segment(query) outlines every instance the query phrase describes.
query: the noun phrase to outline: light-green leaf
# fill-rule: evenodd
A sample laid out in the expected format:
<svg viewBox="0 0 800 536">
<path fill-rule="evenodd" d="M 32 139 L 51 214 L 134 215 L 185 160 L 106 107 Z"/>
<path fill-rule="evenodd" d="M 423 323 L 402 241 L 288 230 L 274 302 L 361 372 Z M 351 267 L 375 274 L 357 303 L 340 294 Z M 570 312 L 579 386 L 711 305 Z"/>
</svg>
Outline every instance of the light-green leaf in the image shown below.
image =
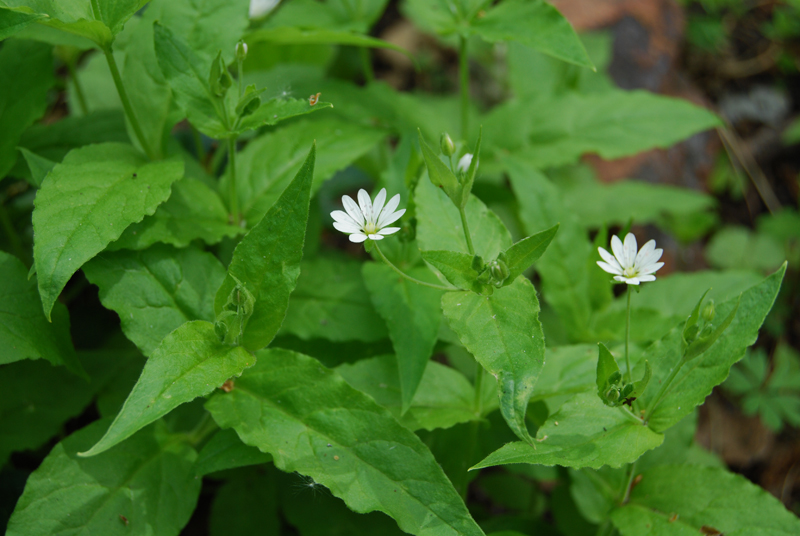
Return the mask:
<svg viewBox="0 0 800 536">
<path fill-rule="evenodd" d="M 498 465 L 521 463 L 564 466 L 578 468 L 585 467 L 598 468 L 604 465 L 615 467 L 635 461 L 645 452 L 662 444 L 664 436 L 651 430 L 640 422 L 634 422 L 635 418 L 624 414 L 622 409 L 605 406 L 594 392 L 585 392 L 577 395 L 562 405 L 558 412 L 550 416 L 538 432 L 535 445 L 522 442 L 509 443 L 491 454 L 471 469 L 478 469 Z"/>
<path fill-rule="evenodd" d="M 645 471 L 639 483 L 632 490 L 629 503 L 611 512 L 611 519 L 623 536 L 637 536 L 641 534 L 661 535 L 665 536 L 691 534 L 720 534 L 764 536 L 794 535 L 800 533 L 800 520 L 783 506 L 776 498 L 743 477 L 720 468 L 683 465 L 661 465 Z"/>
<path fill-rule="evenodd" d="M 349 386 L 340 376 L 309 357 L 283 350 L 263 350 L 257 354 L 257 364 L 236 382 L 236 387 L 229 394 L 217 394 L 206 405 L 220 426 L 234 428 L 243 441 L 273 455 L 276 466 L 285 472 L 295 471 L 309 476 L 346 502 L 352 510 L 362 513 L 379 510 L 393 517 L 403 531 L 419 535 L 483 535 L 482 531 L 472 519 L 462 501 L 430 452 L 419 439 L 370 398 Z"/>
<path fill-rule="evenodd" d="M 452 201 L 454 203 L 460 204 L 461 200 L 461 186 L 458 180 L 451 170 L 439 157 L 428 144 L 422 135 L 421 131 L 418 128 L 418 138 L 431 182 L 436 186 L 442 189 Z"/>
<path fill-rule="evenodd" d="M 111 30 L 95 12 L 94 7 L 95 2 L 89 2 L 82 0 L 2 0 L 2 4 L 11 8 L 21 8 L 20 11 L 43 15 L 41 22 L 55 28 L 87 38 L 102 48 L 110 47 L 114 37 Z M 127 4 L 133 0 L 121 0 L 120 4 Z M 105 4 L 112 0 L 97 0 Z"/>
<path fill-rule="evenodd" d="M 462 343 L 487 371 L 497 378 L 501 412 L 509 426 L 519 438 L 525 441 L 533 441 L 528 432 L 525 422 L 527 406 L 544 364 L 544 337 L 538 317 L 539 304 L 534 287 L 527 279 L 519 278 L 510 285 L 497 290 L 490 296 L 482 296 L 469 291 L 449 292 L 442 297 L 442 308 L 449 325 L 458 335 Z"/>
<path fill-rule="evenodd" d="M 201 480 L 195 477 L 191 467 L 197 453 L 183 441 L 159 432 L 154 426 L 144 430 L 113 450 L 95 458 L 81 458 L 76 454 L 96 442 L 108 421 L 98 421 L 72 435 L 57 445 L 28 480 L 9 522 L 7 536 L 27 536 L 33 534 L 56 534 L 67 536 L 89 534 L 146 536 L 151 534 L 177 536 L 192 514 L 200 492 Z"/>
<path fill-rule="evenodd" d="M 558 231 L 559 226 L 557 223 L 555 226 L 519 241 L 505 251 L 505 261 L 509 270 L 509 274 L 505 284 L 509 284 L 530 267 L 543 255 Z"/>
<path fill-rule="evenodd" d="M 244 369 L 253 365 L 255 358 L 241 347 L 234 347 L 222 344 L 215 332 L 213 324 L 203 321 L 193 321 L 185 324 L 168 335 L 149 358 L 136 385 L 106 433 L 93 447 L 80 455 L 89 457 L 103 452 L 126 439 L 142 428 L 158 419 L 180 405 L 206 395 L 232 377 L 239 375 Z"/>
<path fill-rule="evenodd" d="M 244 333 L 242 344 L 246 348 L 255 351 L 268 345 L 276 335 L 286 315 L 290 295 L 294 289 L 299 275 L 309 210 L 311 188 L 315 166 L 316 144 L 312 146 L 304 163 L 293 180 L 263 218 L 242 240 L 235 249 L 228 271 L 228 275 L 216 294 L 215 311 L 219 315 L 236 283 L 234 277 L 240 281 L 256 299 L 255 306 Z"/>
<path fill-rule="evenodd" d="M 484 293 L 488 294 L 491 292 L 485 292 L 487 286 L 477 281 L 480 272 L 478 271 L 483 265 L 483 259 L 479 257 L 475 257 L 468 254 L 451 251 L 435 250 L 437 251 L 422 251 L 421 254 L 423 259 L 428 263 L 441 272 L 450 283 L 461 289 L 468 290 L 478 293 Z"/>
<path fill-rule="evenodd" d="M 4 8 L 0 8 L 0 41 L 4 40 L 9 37 L 22 30 L 32 23 L 44 18 L 46 15 L 39 13 L 28 13 Z"/>
<path fill-rule="evenodd" d="M 195 464 L 195 473 L 200 476 L 219 471 L 253 465 L 263 464 L 271 461 L 272 457 L 251 446 L 244 444 L 233 429 L 219 430 L 203 447 Z"/>
<path fill-rule="evenodd" d="M 155 212 L 157 206 L 169 197 L 172 183 L 183 176 L 183 163 L 175 160 L 148 163 L 144 157 L 129 145 L 109 143 L 87 146 L 70 152 L 48 175 L 37 195 L 32 219 L 35 234 L 34 255 L 43 307 L 48 319 L 54 302 L 69 279 L 80 267 L 122 234 L 126 227 Z"/>
<path fill-rule="evenodd" d="M 398 45 L 366 35 L 346 31 L 320 28 L 312 29 L 304 29 L 288 26 L 270 27 L 255 30 L 245 36 L 245 41 L 249 43 L 264 42 L 276 45 L 342 45 L 373 48 L 386 48 L 400 52 L 410 57 L 410 53 Z"/>
<path fill-rule="evenodd" d="M 149 356 L 168 334 L 190 320 L 204 320 L 213 322 L 215 318 L 214 297 L 226 274 L 224 267 L 212 254 L 193 248 L 178 250 L 166 245 L 157 245 L 144 251 L 129 251 L 107 252 L 95 258 L 82 268 L 88 280 L 100 288 L 100 300 L 104 306 L 117 312 L 126 336 L 139 347 L 143 354 Z"/>
<path fill-rule="evenodd" d="M 399 276 L 388 265 L 381 263 L 364 263 L 362 270 L 364 280 L 375 308 L 385 321 L 397 358 L 401 391 L 402 414 L 409 409 L 419 386 L 436 342 L 442 318 L 441 305 L 442 291 L 417 284 Z M 435 278 L 428 269 L 422 267 L 405 270 L 410 276 L 425 281 L 433 282 Z"/>
<path fill-rule="evenodd" d="M 572 64 L 595 69 L 580 39 L 567 19 L 553 6 L 543 0 L 507 0 L 487 11 L 485 16 L 476 18 L 471 24 L 470 29 L 489 42 L 515 41 Z"/>
</svg>

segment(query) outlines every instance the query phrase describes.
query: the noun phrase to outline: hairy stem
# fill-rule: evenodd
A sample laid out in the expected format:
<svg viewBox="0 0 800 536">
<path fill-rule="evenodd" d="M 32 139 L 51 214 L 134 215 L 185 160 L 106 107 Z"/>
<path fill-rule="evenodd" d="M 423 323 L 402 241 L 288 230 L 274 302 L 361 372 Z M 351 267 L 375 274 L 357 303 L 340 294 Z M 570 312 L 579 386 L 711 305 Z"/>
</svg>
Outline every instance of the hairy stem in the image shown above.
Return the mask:
<svg viewBox="0 0 800 536">
<path fill-rule="evenodd" d="M 236 136 L 231 136 L 228 140 L 228 153 L 229 165 L 228 163 L 229 175 L 228 193 L 229 199 L 229 206 L 231 213 L 233 224 L 239 226 L 241 221 L 238 204 L 238 200 L 236 182 L 237 178 L 236 173 Z"/>
<path fill-rule="evenodd" d="M 627 371 L 626 373 L 628 381 L 632 382 L 632 372 L 629 355 L 630 326 L 631 322 L 631 285 L 627 285 L 627 305 L 626 324 L 625 347 L 625 356 Z"/>
<path fill-rule="evenodd" d="M 468 249 L 470 254 L 474 256 L 475 252 L 470 231 L 469 228 L 466 215 L 464 208 L 459 207 L 459 209 L 462 225 L 466 240 Z"/>
<path fill-rule="evenodd" d="M 457 289 L 429 283 L 414 278 L 406 274 L 391 262 L 382 252 L 377 242 L 373 241 L 373 244 L 376 250 L 385 263 L 397 273 L 406 279 L 420 285 L 441 290 L 445 290 L 448 291 Z"/>
<path fill-rule="evenodd" d="M 126 91 L 115 59 L 110 48 L 104 50 L 105 56 L 126 115 L 140 144 L 149 158 L 154 161 L 157 158 L 154 152 L 147 142 L 139 122 L 133 110 L 130 100 Z"/>
</svg>

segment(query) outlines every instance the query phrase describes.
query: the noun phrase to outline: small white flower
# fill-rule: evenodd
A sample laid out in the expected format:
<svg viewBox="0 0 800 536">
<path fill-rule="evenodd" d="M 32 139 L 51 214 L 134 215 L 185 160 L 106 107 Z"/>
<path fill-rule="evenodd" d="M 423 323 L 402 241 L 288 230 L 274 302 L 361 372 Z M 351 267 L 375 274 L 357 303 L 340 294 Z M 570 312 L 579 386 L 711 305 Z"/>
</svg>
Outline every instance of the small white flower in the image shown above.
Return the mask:
<svg viewBox="0 0 800 536">
<path fill-rule="evenodd" d="M 616 235 L 611 238 L 611 247 L 614 254 L 613 256 L 603 248 L 598 248 L 598 252 L 605 262 L 597 261 L 598 265 L 605 271 L 615 275 L 614 279 L 619 282 L 623 282 L 627 284 L 638 285 L 642 282 L 655 281 L 656 277 L 653 274 L 665 264 L 661 262 L 657 262 L 663 254 L 663 250 L 654 248 L 656 244 L 654 240 L 649 241 L 637 252 L 637 246 L 636 237 L 631 233 L 627 233 L 623 243 Z"/>
<path fill-rule="evenodd" d="M 457 169 L 459 172 L 466 173 L 469 169 L 473 158 L 473 154 L 467 153 L 462 156 L 457 165 Z"/>
<path fill-rule="evenodd" d="M 346 212 L 338 210 L 332 212 L 331 217 L 335 220 L 333 225 L 338 230 L 349 235 L 349 241 L 356 243 L 361 243 L 368 239 L 375 240 L 382 240 L 384 236 L 392 234 L 400 230 L 400 227 L 385 227 L 400 218 L 405 213 L 405 209 L 395 211 L 400 201 L 400 195 L 397 194 L 386 204 L 386 191 L 384 187 L 377 195 L 373 204 L 369 195 L 363 188 L 358 191 L 358 204 L 350 197 L 346 195 L 342 197 L 342 202 Z"/>
<path fill-rule="evenodd" d="M 281 0 L 251 0 L 250 5 L 249 14 L 250 18 L 259 18 L 265 15 L 274 9 L 278 4 Z"/>
</svg>

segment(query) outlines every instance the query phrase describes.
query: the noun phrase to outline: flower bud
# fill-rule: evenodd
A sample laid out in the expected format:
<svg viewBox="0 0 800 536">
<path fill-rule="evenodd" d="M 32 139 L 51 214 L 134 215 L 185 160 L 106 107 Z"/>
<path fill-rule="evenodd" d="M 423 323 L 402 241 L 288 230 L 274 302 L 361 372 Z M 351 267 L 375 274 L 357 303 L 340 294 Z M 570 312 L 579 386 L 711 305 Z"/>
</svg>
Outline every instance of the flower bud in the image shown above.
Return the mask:
<svg viewBox="0 0 800 536">
<path fill-rule="evenodd" d="M 605 396 L 606 400 L 610 402 L 615 402 L 619 399 L 620 395 L 619 391 L 614 388 L 612 388 L 607 391 L 606 390 Z"/>
<path fill-rule="evenodd" d="M 468 153 L 461 157 L 458 163 L 457 167 L 457 171 L 462 173 L 466 173 L 469 169 L 473 158 L 473 154 Z"/>
<path fill-rule="evenodd" d="M 702 318 L 707 322 L 712 322 L 715 316 L 715 305 L 713 300 L 710 300 L 708 304 L 704 308 L 702 312 Z"/>
<path fill-rule="evenodd" d="M 492 276 L 496 281 L 501 283 L 505 281 L 509 276 L 510 272 L 507 266 L 503 261 L 495 260 L 490 265 L 490 269 Z"/>
<path fill-rule="evenodd" d="M 248 51 L 248 46 L 245 42 L 241 41 L 236 44 L 235 52 L 236 54 L 237 60 L 244 61 L 246 58 Z"/>
<path fill-rule="evenodd" d="M 443 154 L 448 157 L 452 156 L 456 152 L 456 147 L 453 141 L 450 137 L 448 133 L 444 132 L 446 133 L 442 133 L 440 140 L 440 147 Z"/>
</svg>

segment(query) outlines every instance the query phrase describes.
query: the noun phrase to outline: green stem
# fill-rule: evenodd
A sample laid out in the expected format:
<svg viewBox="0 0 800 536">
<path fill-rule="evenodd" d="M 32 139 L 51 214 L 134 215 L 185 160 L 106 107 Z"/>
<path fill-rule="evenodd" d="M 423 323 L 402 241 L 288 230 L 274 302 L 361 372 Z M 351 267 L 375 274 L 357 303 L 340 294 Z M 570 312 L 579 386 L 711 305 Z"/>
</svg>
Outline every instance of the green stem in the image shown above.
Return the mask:
<svg viewBox="0 0 800 536">
<path fill-rule="evenodd" d="M 236 182 L 236 137 L 234 136 L 228 138 L 228 157 L 229 161 L 228 165 L 229 173 L 229 188 L 228 192 L 230 209 L 234 225 L 240 225 L 241 219 L 239 212 Z"/>
<path fill-rule="evenodd" d="M 632 420 L 637 424 L 642 425 L 644 424 L 644 422 L 641 418 L 636 416 L 630 409 L 623 405 L 622 404 L 619 408 L 626 416 Z"/>
<path fill-rule="evenodd" d="M 635 474 L 636 460 L 633 463 L 629 465 L 629 472 L 626 485 L 621 503 L 621 505 L 627 504 L 630 498 L 630 495 Z"/>
<path fill-rule="evenodd" d="M 190 128 L 195 146 L 196 154 L 198 160 L 201 164 L 205 166 L 205 161 L 207 155 L 199 132 L 194 126 L 190 124 Z"/>
<path fill-rule="evenodd" d="M 474 384 L 475 393 L 474 394 L 474 406 L 476 415 L 480 418 L 483 410 L 482 403 L 482 385 L 485 373 L 483 366 L 478 362 L 476 360 L 476 372 Z"/>
<path fill-rule="evenodd" d="M 237 72 L 239 95 L 240 100 L 244 94 L 244 85 L 243 66 L 244 60 L 239 56 L 237 47 Z"/>
<path fill-rule="evenodd" d="M 211 418 L 210 413 L 206 412 L 196 427 L 190 432 L 185 437 L 192 446 L 196 446 L 203 442 L 207 437 L 219 429 L 219 426 Z"/>
<path fill-rule="evenodd" d="M 645 413 L 645 419 L 649 420 L 650 416 L 655 410 L 665 395 L 669 387 L 674 380 L 684 363 L 683 357 L 681 360 L 672 370 L 668 377 L 661 386 L 657 394 L 653 399 L 652 403 L 647 406 Z"/>
<path fill-rule="evenodd" d="M 368 85 L 372 83 L 375 78 L 374 71 L 371 60 L 369 48 L 365 47 L 360 47 L 360 54 L 362 65 L 363 72 L 365 80 Z"/>
<path fill-rule="evenodd" d="M 469 63 L 467 51 L 467 40 L 464 36 L 460 36 L 459 47 L 459 59 L 461 106 L 461 136 L 465 141 L 468 137 L 469 107 Z"/>
<path fill-rule="evenodd" d="M 373 244 L 376 250 L 385 263 L 401 276 L 417 284 L 428 287 L 447 291 L 456 290 L 458 289 L 438 285 L 425 282 L 412 277 L 406 274 L 393 264 L 388 259 L 383 253 L 380 249 L 376 241 L 373 241 Z"/>
<path fill-rule="evenodd" d="M 83 116 L 88 114 L 88 107 L 83 90 L 76 73 L 74 63 L 69 60 L 66 64 L 70 78 L 73 84 L 77 98 L 79 107 Z"/>
<path fill-rule="evenodd" d="M 627 284 L 627 310 L 626 321 L 625 356 L 627 371 L 627 377 L 629 382 L 633 381 L 632 380 L 632 373 L 629 355 L 630 326 L 631 322 L 631 286 Z"/>
<path fill-rule="evenodd" d="M 130 100 L 126 91 L 115 59 L 113 53 L 110 49 L 105 49 L 104 52 L 117 90 L 126 115 L 140 144 L 151 161 L 156 159 L 156 155 L 150 147 L 145 137 L 139 122 L 134 113 Z"/>
<path fill-rule="evenodd" d="M 460 217 L 461 217 L 462 225 L 466 240 L 468 249 L 470 254 L 474 256 L 475 255 L 475 251 L 472 240 L 471 235 L 468 224 L 466 214 L 464 208 L 459 207 Z"/>
</svg>

